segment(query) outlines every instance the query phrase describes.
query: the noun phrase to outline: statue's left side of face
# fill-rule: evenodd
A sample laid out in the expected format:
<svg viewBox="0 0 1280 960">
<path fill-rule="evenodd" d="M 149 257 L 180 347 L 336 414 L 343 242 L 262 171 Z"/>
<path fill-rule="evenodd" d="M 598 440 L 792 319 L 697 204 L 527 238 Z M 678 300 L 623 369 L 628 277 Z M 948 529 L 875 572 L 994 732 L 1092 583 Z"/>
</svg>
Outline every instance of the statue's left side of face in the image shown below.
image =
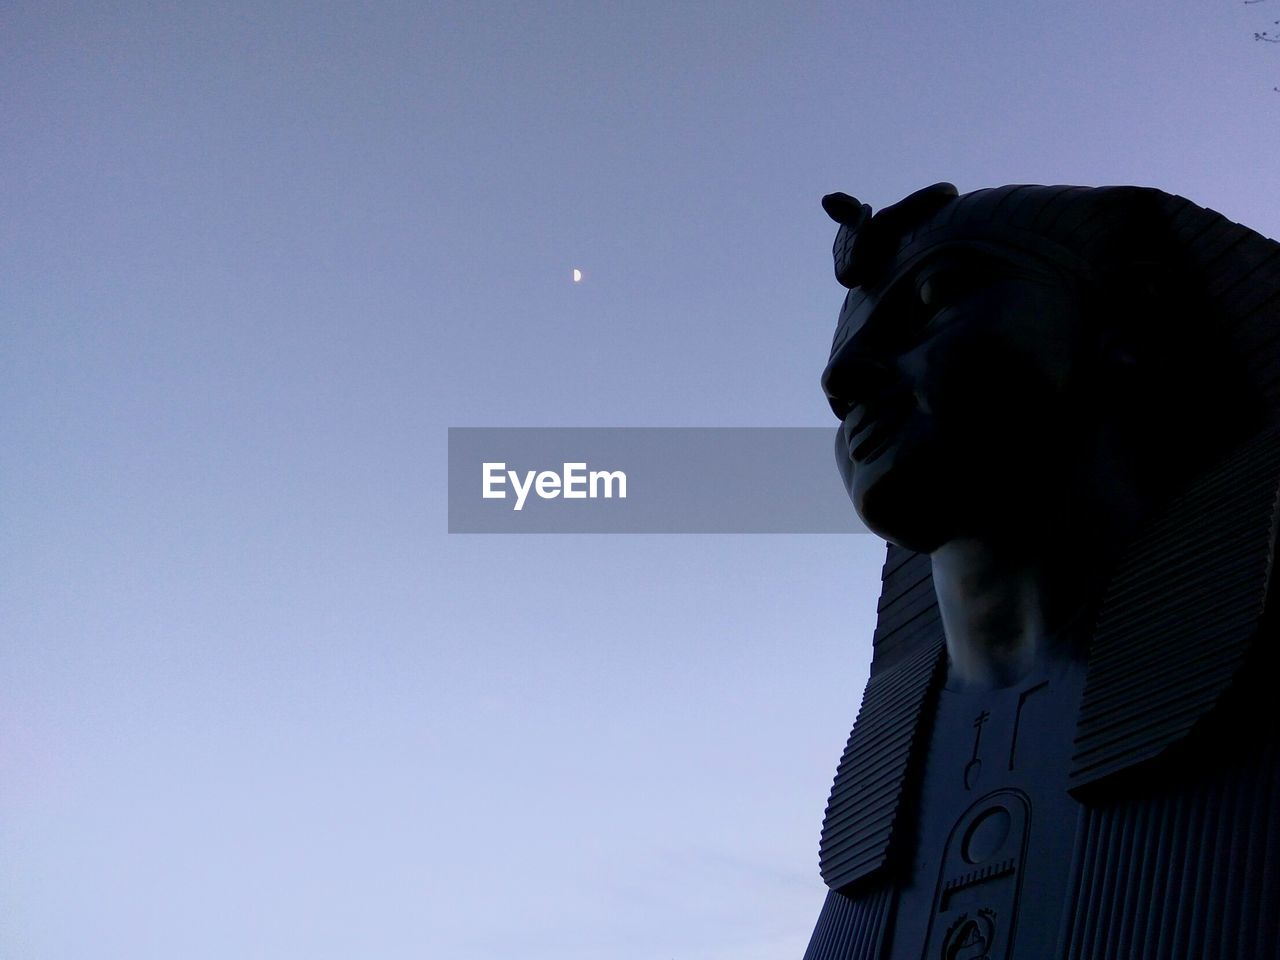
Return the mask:
<svg viewBox="0 0 1280 960">
<path fill-rule="evenodd" d="M 850 295 L 840 321 L 848 330 L 823 375 L 823 385 L 841 424 L 837 437 L 837 459 L 854 507 L 873 531 L 908 548 L 928 552 L 957 537 L 982 536 L 1039 523 L 1052 508 L 1078 447 L 1077 426 L 1086 418 L 1093 354 L 1081 294 L 1064 273 L 1031 256 L 997 247 L 952 242 L 891 265 L 882 284 Z"/>
</svg>

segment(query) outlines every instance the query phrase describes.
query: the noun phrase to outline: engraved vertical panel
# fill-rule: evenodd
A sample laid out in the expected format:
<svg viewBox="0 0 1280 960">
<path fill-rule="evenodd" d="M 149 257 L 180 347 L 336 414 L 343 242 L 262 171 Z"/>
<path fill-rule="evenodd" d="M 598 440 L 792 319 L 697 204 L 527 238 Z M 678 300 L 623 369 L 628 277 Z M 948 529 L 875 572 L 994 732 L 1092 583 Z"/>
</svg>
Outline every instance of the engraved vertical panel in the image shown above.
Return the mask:
<svg viewBox="0 0 1280 960">
<path fill-rule="evenodd" d="M 1084 810 L 1073 870 L 1075 899 L 1066 915 L 1059 954 L 1067 960 L 1167 960 L 1170 956 L 1255 959 L 1280 957 L 1280 885 L 1280 767 L 1275 746 L 1270 746 L 1250 764 L 1200 782 L 1166 788 L 1155 795 Z"/>
<path fill-rule="evenodd" d="M 835 891 L 829 891 L 803 960 L 879 960 L 883 950 L 886 927 L 892 903 L 892 892 L 887 887 L 853 898 L 847 897 Z"/>
</svg>

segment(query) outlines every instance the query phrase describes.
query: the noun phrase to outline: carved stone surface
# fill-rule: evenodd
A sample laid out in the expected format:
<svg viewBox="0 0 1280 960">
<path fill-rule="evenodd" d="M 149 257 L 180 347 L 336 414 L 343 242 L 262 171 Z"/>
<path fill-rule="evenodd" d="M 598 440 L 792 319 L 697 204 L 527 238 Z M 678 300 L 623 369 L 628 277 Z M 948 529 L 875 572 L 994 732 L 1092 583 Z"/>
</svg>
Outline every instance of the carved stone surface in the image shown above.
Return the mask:
<svg viewBox="0 0 1280 960">
<path fill-rule="evenodd" d="M 1182 198 L 1147 188 L 1011 186 L 965 194 L 939 183 L 879 212 L 841 193 L 823 199 L 839 227 L 834 250 L 836 279 L 848 289 L 823 384 L 838 419 L 837 463 L 862 520 L 889 542 L 869 681 L 834 782 L 822 830 L 819 868 L 830 890 L 805 960 L 1128 960 L 1188 957 L 1280 958 L 1280 752 L 1271 657 L 1280 615 L 1271 585 L 1280 485 L 1280 245 Z"/>
</svg>

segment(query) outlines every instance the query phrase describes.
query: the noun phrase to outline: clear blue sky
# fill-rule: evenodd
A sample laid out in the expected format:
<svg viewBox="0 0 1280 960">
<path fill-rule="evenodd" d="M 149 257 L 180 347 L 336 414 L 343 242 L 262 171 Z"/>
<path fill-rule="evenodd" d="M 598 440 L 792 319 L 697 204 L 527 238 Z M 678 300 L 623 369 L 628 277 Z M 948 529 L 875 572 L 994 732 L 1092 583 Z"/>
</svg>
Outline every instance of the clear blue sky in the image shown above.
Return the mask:
<svg viewBox="0 0 1280 960">
<path fill-rule="evenodd" d="M 445 429 L 451 425 L 816 425 L 830 420 L 817 387 L 839 301 L 819 196 L 840 188 L 879 207 L 937 179 L 968 189 L 1009 182 L 1140 183 L 1174 190 L 1275 237 L 1279 233 L 1280 53 L 1249 38 L 1280 15 L 1280 2 L 1033 4 L 1008 2 L 672 3 L 126 3 L 9 3 L 0 33 L 4 199 L 0 334 L 0 632 L 0 955 L 17 960 L 448 958 L 458 960 L 759 960 L 800 956 L 823 897 L 815 850 L 827 790 L 864 682 L 882 547 L 871 537 L 449 537 L 445 531 Z"/>
</svg>

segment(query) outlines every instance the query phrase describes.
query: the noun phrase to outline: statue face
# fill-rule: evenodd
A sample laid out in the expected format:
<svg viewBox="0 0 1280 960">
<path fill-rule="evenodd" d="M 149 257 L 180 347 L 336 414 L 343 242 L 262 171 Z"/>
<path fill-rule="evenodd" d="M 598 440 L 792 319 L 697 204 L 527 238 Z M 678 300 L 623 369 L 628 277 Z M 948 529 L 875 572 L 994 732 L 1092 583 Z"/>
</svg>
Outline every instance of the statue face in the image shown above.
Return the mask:
<svg viewBox="0 0 1280 960">
<path fill-rule="evenodd" d="M 1071 476 L 1070 453 L 1079 453 L 1077 426 L 1088 405 L 1083 389 L 1090 378 L 1090 358 L 1079 292 L 1065 276 L 1036 258 L 1000 249 L 958 244 L 938 247 L 888 270 L 885 284 L 849 294 L 841 321 L 849 331 L 824 373 L 823 385 L 842 425 L 837 434 L 837 461 L 854 506 L 871 531 L 911 549 L 928 552 L 959 536 L 987 536 L 1037 523 L 1057 500 L 1054 492 Z"/>
</svg>

